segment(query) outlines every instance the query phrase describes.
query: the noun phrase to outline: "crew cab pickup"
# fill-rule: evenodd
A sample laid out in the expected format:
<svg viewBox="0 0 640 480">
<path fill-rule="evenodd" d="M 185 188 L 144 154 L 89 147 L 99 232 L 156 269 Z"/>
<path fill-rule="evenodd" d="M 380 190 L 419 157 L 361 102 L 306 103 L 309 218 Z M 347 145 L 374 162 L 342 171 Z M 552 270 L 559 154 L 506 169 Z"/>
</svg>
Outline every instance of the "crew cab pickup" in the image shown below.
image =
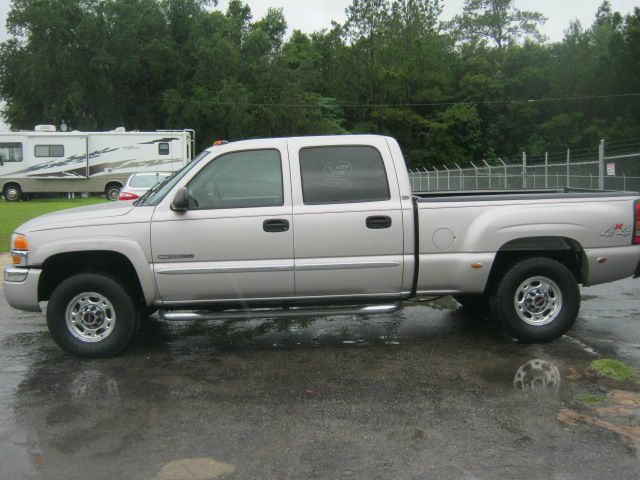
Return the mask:
<svg viewBox="0 0 640 480">
<path fill-rule="evenodd" d="M 640 274 L 640 196 L 630 193 L 558 191 L 413 193 L 399 144 L 392 138 L 368 135 L 242 140 L 209 148 L 190 163 L 137 200 L 72 209 L 35 218 L 19 227 L 10 240 L 13 265 L 4 268 L 4 291 L 9 304 L 18 309 L 41 312 L 41 302 L 47 302 L 46 319 L 53 338 L 66 351 L 79 356 L 115 355 L 126 346 L 140 322 L 153 310 L 168 320 L 347 314 L 389 313 L 398 309 L 402 301 L 418 296 L 452 295 L 465 306 L 493 316 L 508 335 L 522 342 L 549 342 L 564 334 L 575 322 L 580 304 L 579 285 L 594 285 Z"/>
</svg>

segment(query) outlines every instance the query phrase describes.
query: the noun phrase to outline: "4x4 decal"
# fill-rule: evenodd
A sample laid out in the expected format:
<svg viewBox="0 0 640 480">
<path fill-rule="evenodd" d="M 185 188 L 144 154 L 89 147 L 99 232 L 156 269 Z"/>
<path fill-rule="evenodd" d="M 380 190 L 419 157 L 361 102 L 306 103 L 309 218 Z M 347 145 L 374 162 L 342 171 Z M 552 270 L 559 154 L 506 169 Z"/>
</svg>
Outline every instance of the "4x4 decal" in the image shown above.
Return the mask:
<svg viewBox="0 0 640 480">
<path fill-rule="evenodd" d="M 626 226 L 622 223 L 617 223 L 610 226 L 605 230 L 600 233 L 600 236 L 611 238 L 615 235 L 622 236 L 627 237 L 625 236 L 630 236 L 631 232 L 630 226 Z"/>
</svg>

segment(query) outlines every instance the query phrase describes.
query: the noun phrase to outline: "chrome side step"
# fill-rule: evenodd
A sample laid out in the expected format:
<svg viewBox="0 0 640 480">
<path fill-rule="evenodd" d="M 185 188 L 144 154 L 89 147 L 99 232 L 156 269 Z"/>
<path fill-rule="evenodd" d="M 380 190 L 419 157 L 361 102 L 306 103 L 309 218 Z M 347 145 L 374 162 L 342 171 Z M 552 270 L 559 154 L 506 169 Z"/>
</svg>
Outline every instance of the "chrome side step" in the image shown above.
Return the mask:
<svg viewBox="0 0 640 480">
<path fill-rule="evenodd" d="M 243 319 L 262 318 L 284 318 L 306 316 L 358 315 L 383 314 L 389 314 L 398 311 L 401 307 L 400 302 L 392 304 L 371 305 L 360 307 L 328 307 L 324 308 L 320 307 L 313 308 L 299 307 L 293 307 L 285 309 L 266 308 L 260 309 L 260 308 L 244 310 L 208 311 L 173 311 L 159 310 L 158 315 L 161 319 L 173 321 L 208 320 Z"/>
</svg>

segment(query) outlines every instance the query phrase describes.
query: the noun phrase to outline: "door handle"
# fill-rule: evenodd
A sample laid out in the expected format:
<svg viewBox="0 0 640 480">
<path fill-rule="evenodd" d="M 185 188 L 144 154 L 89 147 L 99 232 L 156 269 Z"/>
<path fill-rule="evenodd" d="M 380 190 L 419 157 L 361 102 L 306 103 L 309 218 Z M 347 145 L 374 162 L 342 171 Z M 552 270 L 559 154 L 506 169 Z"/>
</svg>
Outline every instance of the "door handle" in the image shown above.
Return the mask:
<svg viewBox="0 0 640 480">
<path fill-rule="evenodd" d="M 270 219 L 263 222 L 263 228 L 265 232 L 283 232 L 289 230 L 289 221 L 285 219 Z"/>
<path fill-rule="evenodd" d="M 392 221 L 389 216 L 371 216 L 366 218 L 366 224 L 367 228 L 372 229 L 382 229 L 391 227 Z"/>
</svg>

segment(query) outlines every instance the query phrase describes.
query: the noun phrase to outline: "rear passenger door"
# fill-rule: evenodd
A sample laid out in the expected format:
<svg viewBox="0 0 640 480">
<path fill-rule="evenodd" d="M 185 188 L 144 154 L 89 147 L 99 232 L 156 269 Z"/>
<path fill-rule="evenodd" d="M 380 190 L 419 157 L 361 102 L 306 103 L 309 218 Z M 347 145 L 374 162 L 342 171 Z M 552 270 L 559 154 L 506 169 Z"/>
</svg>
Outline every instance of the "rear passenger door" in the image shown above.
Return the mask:
<svg viewBox="0 0 640 480">
<path fill-rule="evenodd" d="M 384 137 L 366 137 L 366 141 L 350 138 L 328 137 L 324 139 L 315 139 L 312 147 L 305 138 L 289 140 L 288 145 L 291 162 L 293 194 L 295 272 L 295 288 L 297 297 L 330 296 L 397 296 L 401 290 L 403 267 L 403 230 L 399 188 L 389 148 Z"/>
</svg>

